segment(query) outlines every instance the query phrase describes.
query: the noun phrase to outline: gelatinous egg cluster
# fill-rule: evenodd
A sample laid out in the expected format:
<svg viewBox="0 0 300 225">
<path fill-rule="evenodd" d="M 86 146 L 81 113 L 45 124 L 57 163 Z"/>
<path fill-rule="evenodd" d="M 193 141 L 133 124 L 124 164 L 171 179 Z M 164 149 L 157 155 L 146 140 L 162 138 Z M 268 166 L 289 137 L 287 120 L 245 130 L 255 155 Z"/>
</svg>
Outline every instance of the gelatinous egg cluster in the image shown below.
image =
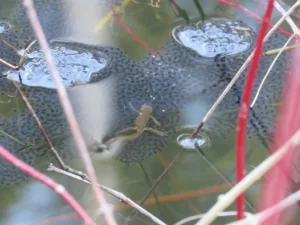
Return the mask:
<svg viewBox="0 0 300 225">
<path fill-rule="evenodd" d="M 57 69 L 66 87 L 71 87 L 77 85 L 89 83 L 91 79 L 100 76 L 102 70 L 107 66 L 108 61 L 108 57 L 99 51 L 89 51 L 88 48 L 83 45 L 79 48 L 75 48 L 74 43 L 55 41 L 51 43 L 51 52 Z M 16 72 L 13 72 L 10 78 L 18 82 L 21 75 L 22 83 L 29 86 L 36 86 L 50 88 L 56 88 L 55 83 L 49 71 L 48 66 L 45 60 L 44 53 L 40 50 L 34 50 L 27 54 L 26 55 L 26 60 L 21 70 Z"/>
<path fill-rule="evenodd" d="M 212 19 L 192 25 L 188 25 L 180 26 L 176 27 L 173 31 L 173 37 L 178 43 L 195 51 L 200 55 L 204 57 L 214 57 L 218 54 L 234 55 L 242 52 L 250 48 L 253 42 L 252 38 L 252 29 L 248 26 L 242 22 L 226 20 L 222 18 L 223 19 Z"/>
</svg>

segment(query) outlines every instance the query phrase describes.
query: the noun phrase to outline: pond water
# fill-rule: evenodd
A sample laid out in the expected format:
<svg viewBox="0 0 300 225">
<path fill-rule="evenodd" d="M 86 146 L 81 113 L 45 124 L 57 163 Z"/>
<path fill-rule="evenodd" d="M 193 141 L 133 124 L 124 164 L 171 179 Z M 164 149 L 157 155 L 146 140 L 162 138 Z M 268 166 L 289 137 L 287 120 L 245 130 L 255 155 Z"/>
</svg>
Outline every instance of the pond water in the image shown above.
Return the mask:
<svg viewBox="0 0 300 225">
<path fill-rule="evenodd" d="M 36 0 L 35 4 L 45 33 L 51 44 L 52 52 L 57 67 L 62 76 L 89 149 L 100 183 L 123 193 L 135 201 L 141 199 L 150 187 L 149 180 L 153 183 L 185 145 L 186 149 L 155 190 L 159 205 L 152 194 L 145 208 L 168 224 L 172 224 L 186 217 L 206 212 L 215 201 L 220 193 L 228 190 L 228 184 L 235 181 L 235 130 L 237 114 L 244 81 L 244 75 L 235 85 L 201 131 L 194 144 L 185 139 L 198 124 L 252 50 L 260 23 L 240 10 L 214 1 L 157 1 L 158 9 L 146 3 L 152 1 L 121 1 L 117 4 L 121 9 L 118 14 L 129 30 L 150 47 L 142 46 L 119 25 L 117 19 L 106 17 L 110 11 L 110 2 L 100 4 L 95 1 L 76 2 L 69 0 Z M 55 162 L 47 145 L 21 98 L 17 95 L 10 79 L 23 83 L 22 89 L 29 99 L 49 136 L 67 164 L 79 170 L 83 168 L 76 154 L 76 149 L 57 96 L 53 82 L 38 44 L 34 43 L 23 63 L 20 71 L 10 71 L 4 65 L 0 65 L 1 76 L 0 81 L 0 144 L 19 157 L 65 186 L 76 199 L 87 208 L 98 224 L 105 224 L 100 216 L 95 215 L 95 201 L 90 187 L 76 180 L 46 170 L 50 162 Z M 41 184 L 29 178 L 0 159 L 1 186 L 0 225 L 43 224 L 83 224 L 57 195 Z M 284 74 L 288 67 L 288 53 L 283 53 L 272 72 L 276 78 L 267 81 L 258 101 L 251 111 L 248 127 L 247 152 L 247 173 L 265 158 Z M 0 42 L 0 58 L 17 65 L 22 52 L 35 39 L 20 0 L 1 0 L 0 5 L 0 36 L 18 49 L 18 53 Z M 143 104 L 151 106 L 154 118 L 149 120 L 150 128 L 133 140 L 108 144 L 108 150 L 99 147 L 101 143 L 126 134 L 119 131 L 133 126 L 139 110 Z M 132 209 L 107 194 L 107 201 L 116 206 L 115 216 L 120 224 L 124 224 Z M 253 212 L 260 185 L 256 184 L 247 191 L 247 211 Z M 265 50 L 275 49 L 283 45 L 288 36 L 277 32 L 266 45 Z M 274 56 L 264 57 L 261 61 L 254 92 L 258 87 Z M 129 224 L 152 224 L 150 220 L 138 214 Z M 255 11 L 259 1 L 238 1 L 250 10 Z M 277 21 L 280 15 L 274 10 L 272 22 Z M 265 4 L 256 13 L 262 17 Z M 226 220 L 222 218 L 216 222 L 223 225 Z M 99 21 L 105 21 L 97 32 Z M 200 150 L 194 147 L 197 142 Z M 283 28 L 289 30 L 284 23 Z M 234 211 L 234 205 L 229 208 Z"/>
</svg>

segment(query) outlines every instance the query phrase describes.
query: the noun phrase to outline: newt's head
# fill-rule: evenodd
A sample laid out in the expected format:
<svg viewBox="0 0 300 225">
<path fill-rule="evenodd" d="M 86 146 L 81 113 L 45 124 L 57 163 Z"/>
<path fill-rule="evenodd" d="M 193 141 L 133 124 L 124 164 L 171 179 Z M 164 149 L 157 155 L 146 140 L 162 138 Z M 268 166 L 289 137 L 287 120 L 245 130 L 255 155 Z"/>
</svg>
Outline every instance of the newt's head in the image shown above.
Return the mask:
<svg viewBox="0 0 300 225">
<path fill-rule="evenodd" d="M 140 109 L 141 112 L 148 112 L 152 113 L 153 110 L 151 106 L 143 104 Z"/>
</svg>

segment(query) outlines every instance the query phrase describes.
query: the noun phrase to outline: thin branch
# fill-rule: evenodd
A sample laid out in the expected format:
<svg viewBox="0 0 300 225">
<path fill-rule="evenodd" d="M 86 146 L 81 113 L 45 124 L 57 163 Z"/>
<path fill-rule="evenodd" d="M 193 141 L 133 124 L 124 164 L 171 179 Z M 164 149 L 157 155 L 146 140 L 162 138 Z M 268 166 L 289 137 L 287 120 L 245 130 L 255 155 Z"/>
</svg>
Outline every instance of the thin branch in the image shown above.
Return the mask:
<svg viewBox="0 0 300 225">
<path fill-rule="evenodd" d="M 80 131 L 78 123 L 76 119 L 70 102 L 65 88 L 61 78 L 56 68 L 51 54 L 50 49 L 40 23 L 38 19 L 36 11 L 33 4 L 32 0 L 24 0 L 24 5 L 26 12 L 41 48 L 45 55 L 49 70 L 51 73 L 56 85 L 59 98 L 61 103 L 68 122 L 73 136 L 82 160 L 83 164 L 90 179 L 93 190 L 98 204 L 99 210 L 103 211 L 104 217 L 107 224 L 111 225 L 115 225 L 117 224 L 111 210 L 108 205 L 101 190 L 97 187 L 97 178 L 90 158 L 87 149 L 86 144 Z"/>
<path fill-rule="evenodd" d="M 237 8 L 244 12 L 249 16 L 254 18 L 261 22 L 263 21 L 263 19 L 257 15 L 246 8 L 240 5 L 237 1 L 233 2 L 231 2 L 227 0 L 218 0 L 218 2 L 232 6 Z M 293 34 L 281 28 L 278 28 L 278 31 L 288 36 L 290 36 Z M 276 25 L 271 24 L 273 23 L 268 22 L 269 26 L 272 27 Z"/>
<path fill-rule="evenodd" d="M 150 52 L 155 55 L 157 55 L 156 51 L 154 50 L 147 44 L 135 35 L 123 22 L 119 16 L 118 16 L 114 6 L 112 6 L 112 11 L 115 18 L 117 22 L 124 31 L 128 33 L 129 36 L 143 47 Z"/>
<path fill-rule="evenodd" d="M 10 68 L 14 70 L 17 70 L 18 68 L 18 66 L 13 65 L 0 58 L 0 63 L 1 63 Z"/>
<path fill-rule="evenodd" d="M 57 193 L 78 215 L 86 224 L 91 225 L 96 225 L 86 212 L 80 205 L 66 190 L 62 185 L 56 183 L 50 178 L 36 170 L 10 153 L 10 152 L 0 146 L 0 155 L 10 163 L 26 174 L 44 184 Z"/>
<path fill-rule="evenodd" d="M 144 196 L 141 201 L 139 205 L 142 206 L 148 198 L 152 192 L 161 181 L 163 178 L 171 168 L 179 159 L 181 155 L 182 155 L 184 151 L 185 153 L 185 149 L 182 149 L 175 157 L 165 170 L 163 172 L 153 184 L 152 186 Z M 129 217 L 134 217 L 136 215 L 137 211 L 136 210 L 132 212 Z"/>
<path fill-rule="evenodd" d="M 261 212 L 254 215 L 250 215 L 250 216 L 242 220 L 230 223 L 227 225 L 247 225 L 261 223 L 263 222 L 275 213 L 277 213 L 297 203 L 300 199 L 300 191 L 297 191 L 273 206 Z"/>
<path fill-rule="evenodd" d="M 21 57 L 18 64 L 18 68 L 21 68 L 23 62 L 27 53 L 28 53 L 30 49 L 36 42 L 36 40 L 32 41 L 25 49 L 24 52 Z"/>
<path fill-rule="evenodd" d="M 0 41 L 2 41 L 6 46 L 10 48 L 18 54 L 18 52 L 19 52 L 17 48 L 16 48 L 12 45 L 7 42 L 2 36 L 1 34 L 0 36 Z"/>
<path fill-rule="evenodd" d="M 286 21 L 290 26 L 293 31 L 294 34 L 299 34 L 299 30 L 295 23 L 294 22 L 290 17 L 291 16 L 287 16 L 285 20 L 286 20 Z M 279 12 L 283 15 L 287 14 L 286 13 L 286 12 L 279 3 L 275 0 L 274 3 L 274 5 Z"/>
<path fill-rule="evenodd" d="M 294 45 L 293 45 L 285 47 L 274 49 L 264 52 L 263 55 L 266 56 L 272 55 L 277 53 L 281 51 L 281 50 L 283 51 L 287 51 L 292 50 L 296 48 L 300 47 L 300 44 L 296 44 Z"/>
<path fill-rule="evenodd" d="M 134 208 L 142 214 L 146 216 L 151 219 L 151 220 L 157 224 L 162 225 L 166 225 L 166 224 L 153 215 L 137 204 L 129 198 L 124 195 L 124 194 L 114 190 L 102 185 L 98 184 L 98 187 L 109 194 L 117 198 L 122 202 L 129 205 Z M 47 170 L 59 173 L 73 178 L 79 180 L 88 184 L 90 184 L 90 182 L 88 180 L 84 179 L 80 176 L 76 175 L 60 169 L 56 167 L 52 164 L 50 164 Z"/>
<path fill-rule="evenodd" d="M 54 155 L 56 159 L 58 164 L 59 164 L 60 168 L 65 169 L 66 167 L 66 166 L 63 161 L 60 157 L 52 142 L 51 141 L 48 136 L 40 121 L 30 103 L 19 86 L 15 81 L 12 81 L 13 84 L 19 93 L 25 103 L 33 118 L 41 132 L 50 148 Z M 10 74 L 9 73 L 8 78 L 10 78 Z"/>
<path fill-rule="evenodd" d="M 277 61 L 279 57 L 282 53 L 290 41 L 294 38 L 295 34 L 293 34 L 284 45 L 280 50 L 272 62 L 265 75 L 264 76 L 263 80 L 261 82 L 254 98 L 252 102 L 250 107 L 253 108 L 257 100 L 264 83 L 265 83 L 266 80 L 272 69 Z"/>
<path fill-rule="evenodd" d="M 185 218 L 175 223 L 174 225 L 182 225 L 186 223 L 190 222 L 194 220 L 198 220 L 204 217 L 206 215 L 204 214 L 199 214 L 201 215 L 196 215 Z M 235 211 L 226 211 L 228 212 L 224 212 L 218 213 L 217 217 L 223 217 L 236 216 L 237 214 L 237 212 Z M 246 217 L 251 216 L 254 215 L 249 212 L 245 212 Z"/>
<path fill-rule="evenodd" d="M 191 137 L 191 138 L 195 138 L 197 134 L 198 134 L 200 130 L 211 116 L 211 115 L 217 107 L 223 100 L 224 98 L 235 83 L 242 73 L 246 68 L 253 57 L 255 49 L 254 50 L 250 55 L 230 82 L 224 90 L 210 109 L 206 114 L 201 122 L 198 126 L 194 131 Z M 287 16 L 291 14 L 295 9 L 297 7 L 300 5 L 300 1 L 297 1 L 286 13 L 286 14 L 281 17 L 273 27 L 272 27 L 264 38 L 263 42 L 265 43 L 269 38 L 274 31 L 280 26 Z"/>
<path fill-rule="evenodd" d="M 26 97 L 23 92 L 20 88 L 19 85 L 17 85 L 15 81 L 12 80 L 13 84 L 22 98 L 25 103 L 25 104 L 33 118 L 41 132 L 50 148 L 50 149 L 54 155 L 55 158 L 60 168 L 69 172 L 85 178 L 86 179 L 88 179 L 87 175 L 83 173 L 80 171 L 75 170 L 65 164 L 59 155 L 52 142 L 48 136 L 40 121 L 30 103 Z M 10 75 L 10 73 L 8 76 L 9 79 Z M 19 141 L 15 139 L 14 139 L 12 140 Z"/>
<path fill-rule="evenodd" d="M 300 33 L 299 29 L 289 16 L 287 16 L 286 19 L 287 22 L 291 27 L 294 33 L 288 40 L 282 48 L 269 51 L 264 53 L 264 55 L 275 54 L 273 53 L 279 50 L 278 54 L 277 54 L 265 75 L 258 89 L 254 99 L 250 107 L 252 108 L 257 100 L 261 90 L 264 83 L 271 71 L 282 52 L 288 50 L 293 49 L 299 46 L 299 44 L 297 45 L 287 47 L 288 44 L 296 34 L 299 35 Z M 274 4 L 274 5 L 281 14 L 284 15 L 286 12 L 280 5 L 276 0 Z"/>
<path fill-rule="evenodd" d="M 100 20 L 98 24 L 95 26 L 94 31 L 94 32 L 98 32 L 102 29 L 105 24 L 109 22 L 114 14 L 118 14 L 122 8 L 123 8 L 130 3 L 131 0 L 124 0 L 121 5 L 122 6 L 115 6 L 114 8 L 115 12 L 114 13 L 112 9 L 104 18 Z"/>
<path fill-rule="evenodd" d="M 142 163 L 139 163 L 139 166 L 144 176 L 146 181 L 150 188 L 151 186 L 152 188 L 152 183 L 151 179 Z M 160 214 L 160 216 L 163 220 L 164 218 L 164 216 L 162 207 L 160 203 L 159 199 L 155 190 L 153 190 L 153 196 L 156 202 L 158 210 Z"/>
<path fill-rule="evenodd" d="M 266 159 L 259 165 L 248 174 L 242 181 L 237 184 L 230 190 L 226 194 L 220 195 L 217 202 L 205 215 L 202 220 L 198 221 L 197 225 L 207 225 L 211 223 L 215 219 L 219 212 L 221 212 L 225 209 L 232 203 L 233 203 L 238 196 L 245 191 L 254 183 L 262 177 L 268 171 L 280 161 L 289 150 L 293 147 L 300 145 L 300 130 L 298 130 L 289 140 L 274 153 Z"/>
</svg>

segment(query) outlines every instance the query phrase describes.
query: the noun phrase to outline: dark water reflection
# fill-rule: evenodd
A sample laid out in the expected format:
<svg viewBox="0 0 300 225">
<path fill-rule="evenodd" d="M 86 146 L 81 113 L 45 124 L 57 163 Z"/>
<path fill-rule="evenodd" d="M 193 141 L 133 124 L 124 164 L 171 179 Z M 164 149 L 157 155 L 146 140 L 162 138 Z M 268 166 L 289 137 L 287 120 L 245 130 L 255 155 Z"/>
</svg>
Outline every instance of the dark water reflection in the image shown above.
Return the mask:
<svg viewBox="0 0 300 225">
<path fill-rule="evenodd" d="M 221 171 L 228 181 L 234 181 L 235 163 L 235 123 L 238 104 L 224 105 L 216 111 L 212 120 L 204 130 L 209 137 L 211 143 L 203 148 L 206 158 L 188 149 L 156 189 L 156 195 L 161 196 L 191 192 L 217 185 L 223 185 L 227 182 L 207 164 L 206 160 L 210 161 L 217 170 Z M 82 224 L 74 215 L 70 214 L 71 210 L 51 190 L 36 182 L 31 180 L 7 187 L 1 187 L 0 224 L 7 225 L 14 224 Z M 170 37 L 170 32 L 174 27 L 187 21 L 199 21 L 201 17 L 200 9 L 195 6 L 194 1 L 176 1 L 178 5 L 172 6 L 168 3 L 162 4 L 160 8 L 155 9 L 143 4 L 130 3 L 121 11 L 121 15 L 125 22 L 136 35 L 157 51 Z M 134 200 L 140 200 L 149 187 L 138 164 L 127 164 L 111 159 L 111 155 L 106 152 L 102 154 L 91 154 L 99 180 L 102 184 L 122 192 Z M 119 26 L 115 20 L 111 20 L 101 32 L 102 36 L 94 36 L 86 30 L 92 28 L 90 21 L 104 17 L 109 9 L 109 3 L 105 3 L 107 7 L 97 14 L 99 18 L 83 19 L 73 18 L 79 28 L 75 29 L 70 25 L 65 31 L 62 27 L 68 23 L 63 20 L 59 21 L 63 33 L 70 39 L 82 42 L 114 45 L 125 51 L 135 60 L 141 60 L 146 55 L 146 50 L 129 37 Z M 81 88 L 70 91 L 72 100 L 78 115 L 85 119 L 80 122 L 84 129 L 88 129 L 88 137 L 99 141 L 99 135 L 102 139 L 106 130 L 99 129 L 114 119 L 106 108 L 110 103 L 110 99 L 101 100 L 99 92 L 93 92 L 92 84 L 89 89 Z M 156 204 L 147 205 L 147 210 L 162 218 L 166 223 L 171 224 L 185 217 L 205 212 L 216 200 L 218 193 L 213 193 L 193 196 L 191 194 L 181 200 L 171 201 L 174 197 L 162 203 L 162 212 Z M 208 78 L 201 84 L 196 83 L 194 88 L 183 88 L 183 92 L 189 92 L 185 106 L 179 110 L 183 116 L 175 119 L 182 120 L 181 124 L 195 126 L 203 117 L 216 97 L 216 87 L 209 89 L 214 93 L 203 99 L 194 98 L 206 88 Z M 46 172 L 49 162 L 49 155 L 37 156 L 27 148 L 20 156 L 33 157 L 33 165 L 47 173 L 54 179 L 65 186 L 81 203 L 93 212 L 95 205 L 91 190 L 88 186 L 77 181 L 57 174 Z M 181 149 L 176 143 L 176 137 L 183 133 L 192 132 L 189 128 L 172 133 L 167 141 L 167 145 L 162 152 L 146 159 L 143 163 L 153 182 L 161 173 Z M 252 135 L 247 143 L 247 171 L 252 170 L 265 156 L 265 146 L 255 132 L 252 124 L 249 129 Z M 245 21 L 245 16 L 242 12 L 213 1 L 200 1 L 205 13 L 206 18 L 220 16 L 229 18 L 234 17 Z M 6 0 L 0 2 L 0 19 L 4 18 L 17 27 L 15 10 L 20 7 L 19 1 Z M 155 76 L 169 76 L 169 74 L 156 74 L 150 68 L 156 67 L 161 70 L 169 65 L 160 65 L 159 60 L 146 58 L 153 56 L 146 56 L 145 60 L 140 63 L 145 69 L 141 71 L 155 81 Z M 4 103 L 0 105 L 0 113 L 8 117 L 14 114 L 14 107 L 19 110 L 24 108 L 23 101 L 13 98 L 13 108 Z M 174 74 L 188 77 L 190 70 L 179 72 L 182 65 L 188 68 L 189 64 L 197 63 L 196 58 L 192 63 L 187 59 L 181 61 L 174 69 Z M 115 215 L 122 225 L 130 210 L 129 208 L 116 211 Z M 253 203 L 259 186 L 255 186 L 247 192 L 249 202 Z M 138 216 L 130 224 L 151 224 L 144 216 Z M 68 158 L 67 163 L 79 169 L 83 168 L 77 158 Z M 139 93 L 131 102 L 138 107 L 146 94 Z M 20 27 L 18 35 L 21 45 L 28 28 Z M 253 1 L 244 1 L 246 7 L 253 11 L 257 3 Z M 238 102 L 240 92 L 229 93 L 228 101 L 234 99 Z M 276 113 L 269 107 L 257 109 L 257 113 Z M 56 1 L 38 1 L 37 5 L 44 10 L 43 5 L 51 4 Z M 255 30 L 259 27 L 257 22 L 247 19 L 247 23 Z M 59 132 L 55 137 L 59 140 L 64 139 L 62 146 L 69 140 Z M 265 101 L 261 99 L 261 104 L 270 103 L 267 99 L 273 99 L 274 92 L 270 92 Z M 177 54 L 184 58 L 183 53 L 174 50 L 173 45 L 164 46 L 175 51 L 173 57 Z M 82 100 L 77 99 L 76 95 L 80 90 L 84 90 L 85 94 Z M 132 71 L 137 71 L 134 63 L 127 63 L 123 70 L 133 67 Z M 117 199 L 107 195 L 108 200 L 113 204 L 120 205 Z M 269 129 L 270 115 L 266 115 L 263 119 Z M 157 104 L 160 111 L 159 117 L 164 118 L 162 104 Z M 53 12 L 59 14 L 52 14 L 48 12 L 48 15 L 60 17 L 62 12 Z M 59 31 L 47 30 L 49 37 Z M 51 102 L 41 104 L 45 107 L 58 99 L 54 97 Z M 20 131 L 25 123 L 21 118 L 19 122 Z M 126 91 L 127 96 L 133 96 L 134 90 Z M 130 126 L 132 121 L 122 123 L 123 127 Z M 49 130 L 54 131 L 59 128 L 49 126 Z M 267 91 L 273 88 L 272 84 L 266 87 Z M 131 75 L 139 79 L 139 73 Z M 169 88 L 173 83 L 168 83 L 165 88 Z M 0 96 L 3 102 L 7 96 Z M 279 17 L 275 12 L 274 21 Z M 45 15 L 44 24 L 48 22 Z M 40 94 L 37 90 L 35 98 Z M 144 145 L 144 149 L 152 147 Z M 178 78 L 178 84 L 183 79 Z M 134 111 L 129 116 L 134 117 Z M 105 223 L 99 219 L 99 224 Z M 55 24 L 48 23 L 55 28 Z M 242 80 L 238 83 L 242 87 Z M 121 102 L 122 106 L 128 102 Z M 29 121 L 30 116 L 24 118 Z"/>
</svg>

